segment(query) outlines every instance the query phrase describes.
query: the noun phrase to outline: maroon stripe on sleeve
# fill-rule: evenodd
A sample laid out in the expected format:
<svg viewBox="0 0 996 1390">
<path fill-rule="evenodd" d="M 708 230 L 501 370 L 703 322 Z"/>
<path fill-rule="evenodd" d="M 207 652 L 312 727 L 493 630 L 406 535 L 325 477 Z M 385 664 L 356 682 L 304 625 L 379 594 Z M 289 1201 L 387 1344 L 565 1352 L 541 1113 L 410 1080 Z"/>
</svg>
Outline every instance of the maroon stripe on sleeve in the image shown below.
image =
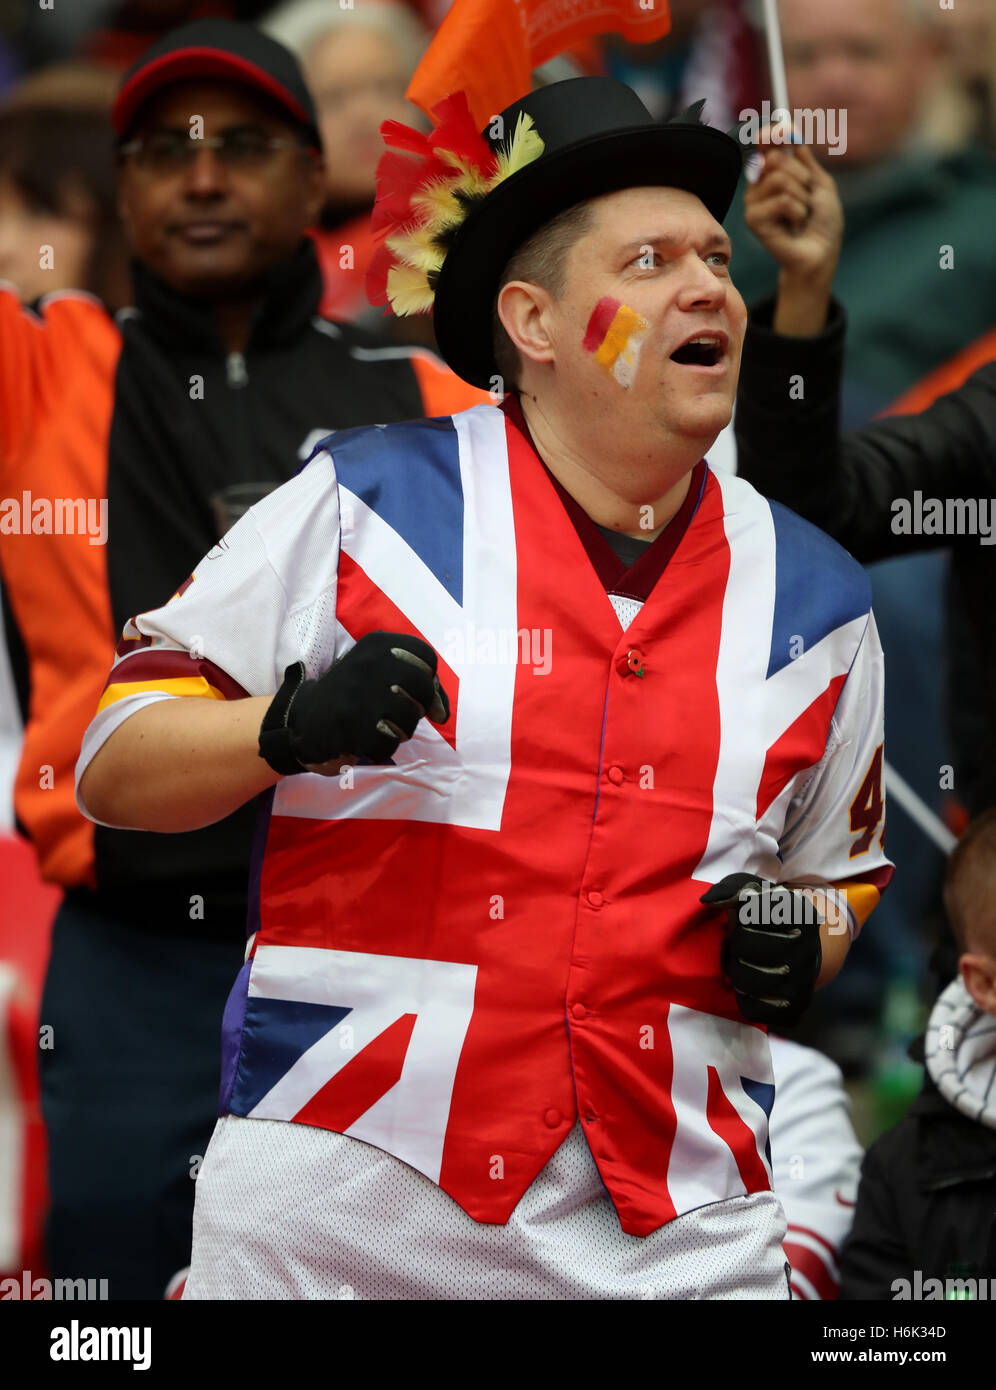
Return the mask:
<svg viewBox="0 0 996 1390">
<path fill-rule="evenodd" d="M 153 638 L 149 636 L 144 636 L 133 638 L 128 638 L 122 635 L 115 647 L 116 656 L 122 657 L 152 645 Z"/>
<path fill-rule="evenodd" d="M 894 867 L 890 865 L 869 871 L 859 872 L 842 879 L 834 879 L 833 887 L 844 887 L 849 883 L 866 883 L 876 888 L 881 894 L 890 882 L 894 874 Z"/>
<path fill-rule="evenodd" d="M 162 679 L 187 678 L 201 676 L 227 699 L 248 698 L 248 692 L 220 668 L 204 658 L 196 658 L 185 652 L 172 650 L 139 651 L 115 666 L 105 686 Z"/>
</svg>

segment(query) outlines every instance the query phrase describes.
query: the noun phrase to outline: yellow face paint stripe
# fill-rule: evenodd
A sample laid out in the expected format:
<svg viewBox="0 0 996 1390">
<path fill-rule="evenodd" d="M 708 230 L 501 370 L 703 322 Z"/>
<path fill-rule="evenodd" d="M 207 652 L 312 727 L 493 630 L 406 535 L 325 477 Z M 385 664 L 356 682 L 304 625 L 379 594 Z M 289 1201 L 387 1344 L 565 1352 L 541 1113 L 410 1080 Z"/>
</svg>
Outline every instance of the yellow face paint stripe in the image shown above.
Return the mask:
<svg viewBox="0 0 996 1390">
<path fill-rule="evenodd" d="M 630 337 L 634 332 L 645 329 L 649 326 L 644 318 L 626 305 L 620 305 L 611 323 L 601 344 L 595 354 L 595 359 L 602 365 L 610 369 L 626 346 Z"/>
<path fill-rule="evenodd" d="M 112 684 L 105 689 L 97 708 L 97 713 L 114 703 L 129 696 L 148 691 L 160 691 L 173 696 L 192 697 L 200 697 L 224 700 L 225 696 L 203 677 L 183 677 L 170 679 Z"/>
</svg>

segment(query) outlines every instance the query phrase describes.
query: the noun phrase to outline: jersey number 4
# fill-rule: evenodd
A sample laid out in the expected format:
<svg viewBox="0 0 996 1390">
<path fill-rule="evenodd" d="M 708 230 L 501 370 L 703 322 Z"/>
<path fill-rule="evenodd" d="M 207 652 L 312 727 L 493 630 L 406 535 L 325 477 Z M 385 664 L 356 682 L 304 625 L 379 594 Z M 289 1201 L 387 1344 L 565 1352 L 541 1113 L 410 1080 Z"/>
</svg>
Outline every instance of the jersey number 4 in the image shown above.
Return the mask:
<svg viewBox="0 0 996 1390">
<path fill-rule="evenodd" d="M 880 744 L 875 751 L 868 769 L 850 808 L 850 833 L 860 836 L 851 846 L 849 854 L 851 859 L 867 852 L 882 819 L 884 808 L 882 789 L 883 745 Z M 879 838 L 879 846 L 883 847 L 884 825 Z"/>
</svg>

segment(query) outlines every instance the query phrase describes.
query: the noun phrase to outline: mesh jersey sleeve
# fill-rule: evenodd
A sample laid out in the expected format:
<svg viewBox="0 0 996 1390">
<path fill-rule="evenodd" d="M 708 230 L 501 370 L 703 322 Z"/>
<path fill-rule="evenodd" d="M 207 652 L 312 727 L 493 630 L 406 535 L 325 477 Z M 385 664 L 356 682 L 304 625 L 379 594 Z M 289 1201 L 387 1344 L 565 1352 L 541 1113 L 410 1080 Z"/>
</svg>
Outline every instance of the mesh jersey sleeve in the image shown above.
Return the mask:
<svg viewBox="0 0 996 1390">
<path fill-rule="evenodd" d="M 885 801 L 883 788 L 884 660 L 874 618 L 871 614 L 834 712 L 824 758 L 813 769 L 790 804 L 781 841 L 782 881 L 833 885 L 844 908 L 851 936 L 855 937 L 893 875 L 893 867 L 884 852 Z"/>
<path fill-rule="evenodd" d="M 300 659 L 311 678 L 327 668 L 335 658 L 335 605 L 339 544 L 338 492 L 331 457 L 323 451 L 296 477 L 249 510 L 205 557 L 166 605 L 128 620 L 96 713 L 86 732 L 76 770 L 77 804 L 85 816 L 89 814 L 79 795 L 79 780 L 102 745 L 126 719 L 147 705 L 164 699 L 189 697 L 231 699 L 275 694 L 287 666 Z"/>
</svg>

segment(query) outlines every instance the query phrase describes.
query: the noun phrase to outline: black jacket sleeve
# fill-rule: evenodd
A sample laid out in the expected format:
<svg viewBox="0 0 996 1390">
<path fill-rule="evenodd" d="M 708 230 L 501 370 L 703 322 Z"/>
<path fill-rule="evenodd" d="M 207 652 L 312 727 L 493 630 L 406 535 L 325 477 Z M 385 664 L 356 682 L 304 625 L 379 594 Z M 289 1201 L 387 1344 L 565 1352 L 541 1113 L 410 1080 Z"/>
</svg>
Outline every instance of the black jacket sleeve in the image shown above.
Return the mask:
<svg viewBox="0 0 996 1390">
<path fill-rule="evenodd" d="M 780 501 L 833 536 L 862 563 L 951 544 L 950 536 L 907 535 L 894 532 L 895 502 L 919 490 L 925 498 L 992 498 L 996 488 L 996 362 L 980 368 L 961 388 L 944 396 L 919 415 L 882 418 L 842 436 L 839 425 L 839 405 L 846 322 L 842 308 L 834 301 L 825 331 L 814 338 L 790 338 L 772 332 L 773 300 L 766 300 L 752 310 L 744 349 L 735 423 L 739 473 L 769 498 Z"/>
<path fill-rule="evenodd" d="M 908 1128 L 913 1122 L 908 1119 L 874 1143 L 863 1160 L 854 1221 L 841 1255 L 841 1278 L 839 1298 L 843 1300 L 892 1300 L 892 1282 L 900 1278 L 912 1281 L 913 1264 L 900 1211 L 911 1200 L 915 1205 L 918 1199 L 904 1173 L 909 1167 L 909 1157 L 903 1153 L 903 1142 L 909 1142 Z"/>
</svg>

